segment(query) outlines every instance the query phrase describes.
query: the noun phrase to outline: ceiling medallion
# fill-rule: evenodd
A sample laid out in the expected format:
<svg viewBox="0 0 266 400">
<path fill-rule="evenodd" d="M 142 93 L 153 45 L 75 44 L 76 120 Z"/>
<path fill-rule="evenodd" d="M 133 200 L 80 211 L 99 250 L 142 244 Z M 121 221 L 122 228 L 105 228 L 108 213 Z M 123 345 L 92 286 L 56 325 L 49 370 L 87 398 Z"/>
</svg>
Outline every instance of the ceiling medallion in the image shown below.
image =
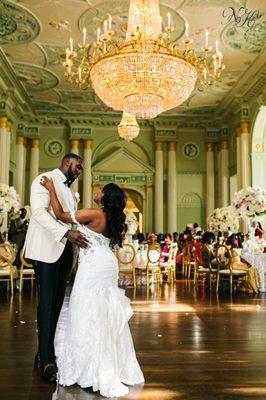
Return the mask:
<svg viewBox="0 0 266 400">
<path fill-rule="evenodd" d="M 209 32 L 205 30 L 205 42 L 200 52 L 190 47 L 193 41 L 189 35 L 189 26 L 186 22 L 185 38 L 182 45 L 171 39 L 174 28 L 170 13 L 167 14 L 167 24 L 164 30 L 159 8 L 159 0 L 130 0 L 127 30 L 125 41 L 112 30 L 112 16 L 103 22 L 103 33 L 98 27 L 96 40 L 92 47 L 87 41 L 87 30 L 83 28 L 83 42 L 75 46 L 71 37 L 69 48 L 66 49 L 66 58 L 64 64 L 68 79 L 81 88 L 86 89 L 91 82 L 98 97 L 109 107 L 130 114 L 136 118 L 149 119 L 178 106 L 188 99 L 196 84 L 201 88 L 215 84 L 224 68 L 222 61 L 223 57 L 217 40 L 213 54 L 209 41 Z"/>
</svg>

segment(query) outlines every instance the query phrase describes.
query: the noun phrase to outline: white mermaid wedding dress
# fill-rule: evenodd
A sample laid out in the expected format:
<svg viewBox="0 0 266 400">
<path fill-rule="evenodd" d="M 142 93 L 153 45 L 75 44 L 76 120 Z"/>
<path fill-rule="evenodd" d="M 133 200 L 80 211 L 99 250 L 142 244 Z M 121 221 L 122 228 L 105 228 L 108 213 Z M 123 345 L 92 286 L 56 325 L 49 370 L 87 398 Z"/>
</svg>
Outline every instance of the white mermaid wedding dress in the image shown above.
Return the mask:
<svg viewBox="0 0 266 400">
<path fill-rule="evenodd" d="M 99 390 L 101 395 L 107 397 L 118 397 L 126 395 L 129 391 L 127 385 L 143 384 L 144 378 L 136 357 L 128 322 L 133 314 L 130 304 L 130 300 L 126 297 L 123 290 L 118 288 L 118 266 L 116 258 L 109 246 L 109 240 L 101 234 L 96 233 L 83 225 L 78 224 L 78 229 L 87 235 L 90 242 L 90 249 L 80 249 L 80 260 L 70 298 L 63 344 L 60 352 L 57 356 L 58 374 L 58 383 L 67 387 L 76 383 L 83 388 L 92 387 L 94 391 Z"/>
</svg>

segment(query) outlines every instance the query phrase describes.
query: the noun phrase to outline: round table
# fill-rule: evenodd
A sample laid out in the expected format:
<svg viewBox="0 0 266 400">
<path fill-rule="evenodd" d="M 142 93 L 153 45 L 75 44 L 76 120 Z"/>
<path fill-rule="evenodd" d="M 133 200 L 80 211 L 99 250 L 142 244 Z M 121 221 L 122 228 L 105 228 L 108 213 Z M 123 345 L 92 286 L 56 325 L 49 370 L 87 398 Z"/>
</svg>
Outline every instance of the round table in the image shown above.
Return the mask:
<svg viewBox="0 0 266 400">
<path fill-rule="evenodd" d="M 266 264 L 266 253 L 257 253 L 259 254 L 252 253 L 248 253 L 242 252 L 242 258 L 247 261 L 250 265 L 255 267 L 257 269 L 259 277 L 259 281 L 260 289 L 259 287 L 260 292 L 266 292 L 265 282 Z"/>
</svg>

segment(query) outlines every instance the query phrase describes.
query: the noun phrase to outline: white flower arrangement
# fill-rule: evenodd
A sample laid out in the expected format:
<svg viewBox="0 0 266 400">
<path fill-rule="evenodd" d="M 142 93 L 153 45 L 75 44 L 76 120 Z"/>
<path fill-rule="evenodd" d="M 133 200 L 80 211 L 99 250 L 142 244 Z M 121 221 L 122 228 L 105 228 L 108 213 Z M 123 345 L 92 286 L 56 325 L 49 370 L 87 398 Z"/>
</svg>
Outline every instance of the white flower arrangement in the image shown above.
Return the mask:
<svg viewBox="0 0 266 400">
<path fill-rule="evenodd" d="M 0 212 L 10 212 L 12 209 L 14 212 L 18 212 L 21 206 L 20 205 L 20 199 L 14 188 L 2 183 L 0 183 Z"/>
<path fill-rule="evenodd" d="M 238 232 L 239 226 L 239 222 L 238 217 L 234 211 L 233 207 L 229 206 L 228 207 L 218 208 L 216 209 L 209 215 L 207 223 L 208 227 L 208 230 L 215 232 L 220 231 L 225 232 L 229 230 L 229 229 L 233 232 Z"/>
<path fill-rule="evenodd" d="M 248 187 L 235 193 L 233 202 L 233 206 L 240 217 L 244 217 L 245 216 L 250 218 L 254 218 L 257 216 L 266 215 L 266 190 L 259 188 Z"/>
<path fill-rule="evenodd" d="M 126 216 L 126 220 L 125 223 L 127 226 L 127 234 L 130 235 L 134 235 L 136 232 L 138 228 L 138 222 L 136 217 L 134 213 L 129 211 L 125 211 Z"/>
</svg>

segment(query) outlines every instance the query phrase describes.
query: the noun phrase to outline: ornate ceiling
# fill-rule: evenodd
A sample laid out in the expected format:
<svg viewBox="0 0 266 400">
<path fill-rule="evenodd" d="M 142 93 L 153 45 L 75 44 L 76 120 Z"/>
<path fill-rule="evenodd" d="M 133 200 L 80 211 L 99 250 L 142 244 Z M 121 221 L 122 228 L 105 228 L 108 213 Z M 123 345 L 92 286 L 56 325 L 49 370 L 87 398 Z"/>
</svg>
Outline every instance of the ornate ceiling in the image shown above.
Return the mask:
<svg viewBox="0 0 266 400">
<path fill-rule="evenodd" d="M 48 115 L 61 113 L 73 115 L 80 114 L 116 114 L 113 110 L 108 109 L 94 94 L 93 90 L 87 91 L 78 90 L 65 79 L 61 56 L 68 44 L 69 36 L 73 37 L 76 44 L 80 39 L 83 26 L 87 28 L 90 40 L 94 40 L 97 28 L 110 13 L 113 17 L 114 27 L 120 34 L 125 35 L 129 2 L 128 0 L 15 0 L 1 0 L 0 5 L 0 44 L 15 73 L 15 77 L 19 82 L 31 100 L 32 107 L 36 114 Z M 210 40 L 214 45 L 216 38 L 220 41 L 226 67 L 221 81 L 215 86 L 202 93 L 194 91 L 188 101 L 177 109 L 169 111 L 167 115 L 189 114 L 194 115 L 212 114 L 217 107 L 234 91 L 240 78 L 244 76 L 260 56 L 266 40 L 266 0 L 161 0 L 161 13 L 165 21 L 168 10 L 171 12 L 175 28 L 175 38 L 183 38 L 185 19 L 189 22 L 191 34 L 196 47 L 200 49 L 204 41 L 204 29 L 208 29 L 210 33 Z M 253 27 L 239 26 L 233 21 L 228 23 L 223 15 L 225 7 L 234 7 L 236 11 L 243 6 L 252 11 L 259 10 L 260 14 Z"/>
</svg>

